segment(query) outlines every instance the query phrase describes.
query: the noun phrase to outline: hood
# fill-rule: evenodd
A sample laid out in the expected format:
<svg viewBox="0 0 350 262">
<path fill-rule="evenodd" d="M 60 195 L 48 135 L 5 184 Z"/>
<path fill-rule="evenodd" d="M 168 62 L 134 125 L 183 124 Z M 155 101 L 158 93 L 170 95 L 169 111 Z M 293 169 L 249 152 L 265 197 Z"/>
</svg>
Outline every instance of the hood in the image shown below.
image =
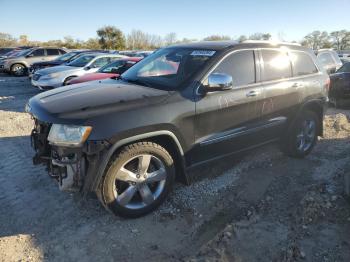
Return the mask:
<svg viewBox="0 0 350 262">
<path fill-rule="evenodd" d="M 96 80 L 100 80 L 105 79 L 116 76 L 120 76 L 118 74 L 110 73 L 89 73 L 91 74 L 82 75 L 84 76 L 74 78 L 71 80 L 70 80 L 68 84 L 74 84 L 86 82 Z"/>
<path fill-rule="evenodd" d="M 27 105 L 26 110 L 39 120 L 50 123 L 81 124 L 85 123 L 88 119 L 105 114 L 116 113 L 123 111 L 130 110 L 162 102 L 168 98 L 170 93 L 166 91 L 124 82 L 120 80 L 109 79 L 99 82 L 90 82 L 62 87 L 39 94 L 30 99 Z"/>
<path fill-rule="evenodd" d="M 39 70 L 35 73 L 37 73 L 41 75 L 45 75 L 53 73 L 61 72 L 66 71 L 74 71 L 78 69 L 80 69 L 80 67 L 75 67 L 64 65 L 59 65 L 61 66 L 56 66 Z"/>
</svg>

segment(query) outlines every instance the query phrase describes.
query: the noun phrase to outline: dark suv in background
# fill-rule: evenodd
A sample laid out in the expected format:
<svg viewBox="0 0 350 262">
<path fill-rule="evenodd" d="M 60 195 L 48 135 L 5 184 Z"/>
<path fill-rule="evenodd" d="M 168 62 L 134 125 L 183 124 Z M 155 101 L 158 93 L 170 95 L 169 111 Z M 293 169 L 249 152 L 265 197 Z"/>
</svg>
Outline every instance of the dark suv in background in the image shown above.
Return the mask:
<svg viewBox="0 0 350 262">
<path fill-rule="evenodd" d="M 141 216 L 153 210 L 162 203 L 170 191 L 175 179 L 187 183 L 191 182 L 190 171 L 199 165 L 272 142 L 279 141 L 281 149 L 289 156 L 301 158 L 309 154 L 323 131 L 322 122 L 329 84 L 329 77 L 318 64 L 312 51 L 301 46 L 289 44 L 213 42 L 202 42 L 172 46 L 158 50 L 132 67 L 118 78 L 73 85 L 42 93 L 30 99 L 25 109 L 34 117 L 35 125 L 31 135 L 36 154 L 33 160 L 35 164 L 42 163 L 47 165 L 50 176 L 58 180 L 59 188 L 63 190 L 79 190 L 85 193 L 94 191 L 103 205 L 116 214 L 132 217 Z"/>
</svg>

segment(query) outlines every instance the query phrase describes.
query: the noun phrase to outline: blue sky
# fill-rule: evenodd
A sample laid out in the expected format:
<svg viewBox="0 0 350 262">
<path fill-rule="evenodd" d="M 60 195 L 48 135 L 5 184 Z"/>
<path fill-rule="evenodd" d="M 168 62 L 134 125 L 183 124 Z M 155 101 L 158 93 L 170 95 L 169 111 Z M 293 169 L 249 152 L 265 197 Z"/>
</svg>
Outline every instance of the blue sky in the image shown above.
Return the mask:
<svg viewBox="0 0 350 262">
<path fill-rule="evenodd" d="M 0 0 L 0 32 L 9 33 L 17 37 L 22 34 L 28 35 L 30 40 L 38 40 L 61 39 L 68 35 L 83 40 L 96 36 L 96 29 L 105 25 L 114 25 L 121 29 L 126 34 L 133 29 L 139 29 L 146 32 L 163 36 L 170 32 L 175 32 L 180 39 L 184 37 L 200 39 L 213 34 L 228 35 L 232 37 L 237 37 L 243 34 L 248 35 L 257 32 L 270 32 L 276 39 L 279 34 L 283 35 L 286 41 L 300 40 L 308 33 L 316 29 L 329 31 L 344 29 L 350 30 L 350 0 L 295 0 L 291 1 L 275 0 L 246 0 L 242 1 L 216 0 L 187 1 L 179 0 L 175 1 L 159 0 L 130 0 L 124 1 L 114 0 L 61 0 L 57 1 L 53 0 L 34 0 L 26 1 Z"/>
</svg>

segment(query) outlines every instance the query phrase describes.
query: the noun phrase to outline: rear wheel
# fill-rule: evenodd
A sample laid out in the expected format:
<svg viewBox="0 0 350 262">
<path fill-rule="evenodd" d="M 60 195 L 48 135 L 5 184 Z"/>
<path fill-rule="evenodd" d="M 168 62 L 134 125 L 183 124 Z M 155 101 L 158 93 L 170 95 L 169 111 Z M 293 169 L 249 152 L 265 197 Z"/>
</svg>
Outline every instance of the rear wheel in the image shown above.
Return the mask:
<svg viewBox="0 0 350 262">
<path fill-rule="evenodd" d="M 157 144 L 149 142 L 139 142 L 128 146 L 123 149 L 112 162 L 101 182 L 99 195 L 103 204 L 115 214 L 127 217 L 138 217 L 146 214 L 154 210 L 163 202 L 170 191 L 174 182 L 175 174 L 174 162 L 170 154 L 164 148 Z"/>
<path fill-rule="evenodd" d="M 27 71 L 26 67 L 22 64 L 15 64 L 11 66 L 11 74 L 15 75 L 16 76 L 23 76 L 25 75 Z"/>
<path fill-rule="evenodd" d="M 317 136 L 318 130 L 320 123 L 319 117 L 314 112 L 310 111 L 303 111 L 300 115 L 290 129 L 290 130 L 284 140 L 282 145 L 282 149 L 285 154 L 289 156 L 298 158 L 302 158 L 309 154 L 315 145 L 317 141 Z"/>
</svg>

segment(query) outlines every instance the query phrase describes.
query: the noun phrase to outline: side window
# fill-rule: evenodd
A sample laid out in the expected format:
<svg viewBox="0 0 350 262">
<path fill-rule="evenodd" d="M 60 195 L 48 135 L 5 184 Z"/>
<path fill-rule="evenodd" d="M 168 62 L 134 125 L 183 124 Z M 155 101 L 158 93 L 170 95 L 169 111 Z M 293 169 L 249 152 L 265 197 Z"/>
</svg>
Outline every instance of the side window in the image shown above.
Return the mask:
<svg viewBox="0 0 350 262">
<path fill-rule="evenodd" d="M 330 53 L 322 53 L 318 55 L 318 58 L 320 62 L 324 65 L 330 65 L 335 63 Z"/>
<path fill-rule="evenodd" d="M 233 80 L 233 86 L 240 86 L 255 83 L 255 73 L 254 52 L 249 50 L 246 51 L 240 51 L 232 54 L 225 58 L 216 68 L 212 73 L 222 73 L 227 74 L 232 76 Z"/>
<path fill-rule="evenodd" d="M 44 49 L 38 49 L 32 52 L 32 53 L 34 57 L 43 56 L 45 55 Z"/>
<path fill-rule="evenodd" d="M 98 68 L 103 66 L 110 62 L 110 58 L 108 57 L 104 57 L 96 59 L 91 66 L 94 67 Z"/>
<path fill-rule="evenodd" d="M 58 49 L 46 49 L 48 57 L 49 56 L 58 56 L 59 54 L 59 53 Z"/>
<path fill-rule="evenodd" d="M 293 63 L 294 76 L 301 76 L 316 73 L 318 72 L 318 70 L 313 61 L 311 57 L 307 54 L 303 52 L 292 52 L 294 51 L 291 52 L 291 56 Z"/>
<path fill-rule="evenodd" d="M 287 54 L 283 52 L 276 50 L 261 50 L 264 68 L 263 66 L 263 73 L 262 80 L 265 81 L 276 80 L 291 77 L 292 75 L 291 66 L 291 62 Z"/>
</svg>

